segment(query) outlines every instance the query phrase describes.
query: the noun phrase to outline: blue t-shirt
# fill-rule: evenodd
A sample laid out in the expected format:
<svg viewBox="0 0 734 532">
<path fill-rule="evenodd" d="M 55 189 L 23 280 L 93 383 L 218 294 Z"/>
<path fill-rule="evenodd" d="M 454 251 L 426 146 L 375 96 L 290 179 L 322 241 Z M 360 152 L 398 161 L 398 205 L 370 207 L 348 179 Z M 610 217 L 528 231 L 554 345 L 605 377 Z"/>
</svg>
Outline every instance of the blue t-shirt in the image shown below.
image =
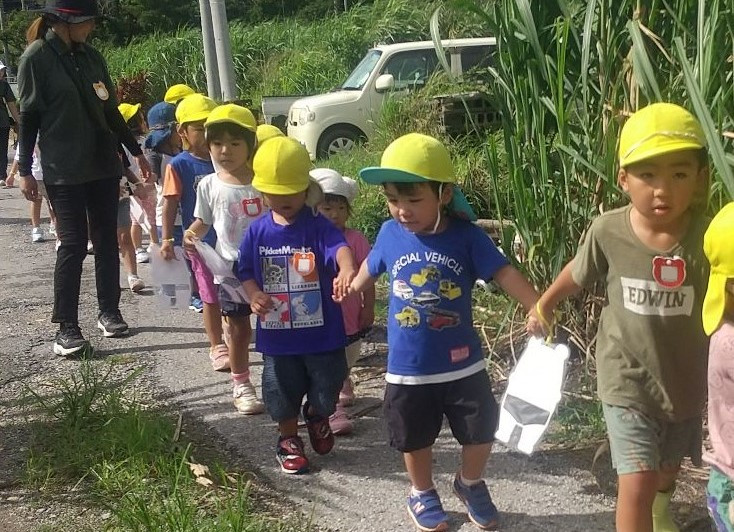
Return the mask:
<svg viewBox="0 0 734 532">
<path fill-rule="evenodd" d="M 274 221 L 270 212 L 254 221 L 246 231 L 240 247 L 236 271 L 240 281 L 253 280 L 271 297 L 273 305 L 267 316 L 258 318 L 256 343 L 258 351 L 266 355 L 291 355 L 316 353 L 334 350 L 345 346 L 346 338 L 340 306 L 332 300 L 333 281 L 337 273 L 336 255 L 339 248 L 347 245 L 344 236 L 330 221 L 320 214 L 314 215 L 310 207 L 305 206 L 292 224 L 283 226 Z"/>
<path fill-rule="evenodd" d="M 179 205 L 183 229 L 188 228 L 195 221 L 194 212 L 197 197 L 196 190 L 199 182 L 206 176 L 214 172 L 213 163 L 209 160 L 202 159 L 194 156 L 187 151 L 182 151 L 171 159 L 170 165 L 175 172 L 179 179 L 181 184 L 181 193 L 179 201 Z M 210 228 L 202 240 L 213 247 L 216 245 L 216 233 Z"/>
<path fill-rule="evenodd" d="M 367 259 L 368 270 L 372 278 L 388 272 L 390 290 L 388 320 L 388 335 L 389 351 L 386 381 L 396 384 L 425 384 L 457 380 L 485 369 L 480 340 L 473 327 L 471 290 L 477 279 L 489 280 L 497 270 L 509 264 L 488 236 L 478 227 L 466 221 L 450 218 L 450 223 L 444 232 L 433 235 L 417 235 L 407 230 L 394 220 L 387 221 L 382 226 L 374 246 Z"/>
</svg>

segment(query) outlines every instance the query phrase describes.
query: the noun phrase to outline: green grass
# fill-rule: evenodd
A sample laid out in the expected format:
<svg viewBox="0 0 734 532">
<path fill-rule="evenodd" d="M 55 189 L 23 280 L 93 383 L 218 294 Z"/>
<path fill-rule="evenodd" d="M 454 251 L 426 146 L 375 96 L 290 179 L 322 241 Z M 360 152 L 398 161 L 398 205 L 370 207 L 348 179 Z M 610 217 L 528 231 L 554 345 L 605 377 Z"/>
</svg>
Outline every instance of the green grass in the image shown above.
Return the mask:
<svg viewBox="0 0 734 532">
<path fill-rule="evenodd" d="M 46 391 L 33 392 L 30 407 L 40 408 L 46 421 L 38 423 L 27 461 L 26 480 L 29 486 L 51 494 L 74 486 L 87 495 L 90 503 L 108 509 L 112 516 L 105 526 L 106 530 L 191 532 L 198 531 L 298 531 L 310 529 L 310 524 L 266 516 L 253 505 L 250 483 L 245 475 L 228 473 L 219 465 L 194 472 L 196 462 L 192 445 L 178 440 L 177 421 L 168 414 L 146 409 L 136 401 L 131 388 L 135 375 L 124 379 L 115 379 L 111 376 L 112 366 L 101 366 L 83 360 L 78 371 L 69 378 L 55 380 Z"/>
<path fill-rule="evenodd" d="M 604 421 L 601 402 L 596 398 L 591 399 L 578 397 L 564 396 L 558 408 L 551 426 L 547 441 L 553 444 L 570 445 L 597 444 L 606 437 L 606 426 Z"/>
</svg>

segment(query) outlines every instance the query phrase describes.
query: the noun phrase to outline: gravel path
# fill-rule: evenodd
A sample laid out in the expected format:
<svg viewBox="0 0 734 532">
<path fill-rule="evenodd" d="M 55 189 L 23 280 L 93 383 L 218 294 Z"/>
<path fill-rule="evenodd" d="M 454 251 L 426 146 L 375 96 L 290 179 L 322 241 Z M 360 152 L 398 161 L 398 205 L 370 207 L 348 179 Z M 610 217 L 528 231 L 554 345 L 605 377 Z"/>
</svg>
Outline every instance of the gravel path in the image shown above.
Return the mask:
<svg viewBox="0 0 734 532">
<path fill-rule="evenodd" d="M 229 375 L 210 371 L 200 316 L 190 311 L 166 312 L 159 310 L 150 291 L 137 296 L 124 289 L 121 308 L 133 331 L 124 339 L 102 339 L 94 328 L 96 313 L 92 260 L 86 261 L 82 289 L 82 329 L 94 343 L 100 364 L 114 362 L 114 373 L 123 375 L 143 365 L 146 369 L 139 383 L 142 393 L 180 409 L 186 418 L 205 425 L 213 446 L 229 452 L 248 465 L 263 483 L 283 494 L 283 507 L 299 507 L 322 527 L 337 531 L 383 532 L 412 529 L 403 505 L 408 483 L 399 454 L 387 447 L 381 408 L 385 351 L 383 342 L 367 342 L 356 372 L 358 401 L 351 411 L 357 416 L 354 435 L 338 439 L 333 453 L 324 457 L 310 453 L 313 473 L 295 478 L 279 473 L 274 456 L 276 425 L 265 415 L 248 417 L 237 414 L 230 402 Z M 60 501 L 39 500 L 37 494 L 22 492 L 18 479 L 24 467 L 30 421 L 16 403 L 26 385 L 33 386 L 51 377 L 70 373 L 76 363 L 52 356 L 50 344 L 54 330 L 48 320 L 52 298 L 53 242 L 31 244 L 25 202 L 15 190 L 0 190 L 0 280 L 0 496 L 0 530 L 31 530 L 44 523 L 56 529 L 94 530 L 106 516 L 103 512 Z M 496 447 L 485 475 L 503 518 L 502 531 L 613 531 L 614 500 L 601 493 L 589 471 L 589 452 L 538 452 L 531 459 Z M 467 519 L 458 500 L 450 492 L 450 482 L 458 466 L 458 447 L 445 428 L 435 447 L 436 482 L 455 531 L 477 530 Z M 700 507 L 682 504 L 689 530 L 703 530 Z M 253 382 L 258 383 L 263 360 L 255 353 L 252 358 Z M 150 280 L 149 266 L 141 265 L 141 277 Z"/>
</svg>

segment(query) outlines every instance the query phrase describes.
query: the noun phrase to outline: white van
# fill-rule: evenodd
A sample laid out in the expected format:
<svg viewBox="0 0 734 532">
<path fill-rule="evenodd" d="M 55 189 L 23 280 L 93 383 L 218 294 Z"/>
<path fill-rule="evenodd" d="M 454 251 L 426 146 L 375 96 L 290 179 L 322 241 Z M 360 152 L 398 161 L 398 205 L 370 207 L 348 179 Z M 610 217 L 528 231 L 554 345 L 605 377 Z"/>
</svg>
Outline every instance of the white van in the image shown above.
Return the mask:
<svg viewBox="0 0 734 532">
<path fill-rule="evenodd" d="M 438 57 L 432 41 L 420 41 L 377 46 L 369 50 L 341 87 L 331 92 L 297 99 L 290 107 L 287 122 L 288 136 L 296 139 L 306 147 L 312 159 L 328 157 L 333 154 L 351 149 L 357 141 L 369 139 L 372 135 L 387 92 L 396 95 L 406 94 L 410 90 L 420 88 L 439 67 Z M 496 43 L 495 38 L 471 38 L 441 41 L 453 74 L 460 75 L 471 68 L 489 66 Z"/>
</svg>

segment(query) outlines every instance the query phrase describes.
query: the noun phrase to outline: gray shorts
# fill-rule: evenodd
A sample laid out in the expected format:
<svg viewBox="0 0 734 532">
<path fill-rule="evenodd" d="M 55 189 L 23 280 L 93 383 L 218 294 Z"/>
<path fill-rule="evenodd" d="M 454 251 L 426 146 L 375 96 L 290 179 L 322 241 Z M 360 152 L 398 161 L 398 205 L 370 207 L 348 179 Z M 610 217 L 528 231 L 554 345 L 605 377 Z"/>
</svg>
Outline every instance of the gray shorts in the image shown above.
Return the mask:
<svg viewBox="0 0 734 532">
<path fill-rule="evenodd" d="M 130 200 L 129 196 L 124 198 L 120 199 L 118 207 L 117 226 L 118 229 L 123 229 L 130 228 L 132 224 L 130 216 Z"/>
<path fill-rule="evenodd" d="M 603 403 L 603 411 L 607 428 L 613 465 L 619 475 L 678 467 L 685 457 L 690 457 L 695 465 L 701 465 L 702 430 L 701 416 L 680 422 L 675 422 L 653 418 L 632 408 L 622 407 Z"/>
</svg>

